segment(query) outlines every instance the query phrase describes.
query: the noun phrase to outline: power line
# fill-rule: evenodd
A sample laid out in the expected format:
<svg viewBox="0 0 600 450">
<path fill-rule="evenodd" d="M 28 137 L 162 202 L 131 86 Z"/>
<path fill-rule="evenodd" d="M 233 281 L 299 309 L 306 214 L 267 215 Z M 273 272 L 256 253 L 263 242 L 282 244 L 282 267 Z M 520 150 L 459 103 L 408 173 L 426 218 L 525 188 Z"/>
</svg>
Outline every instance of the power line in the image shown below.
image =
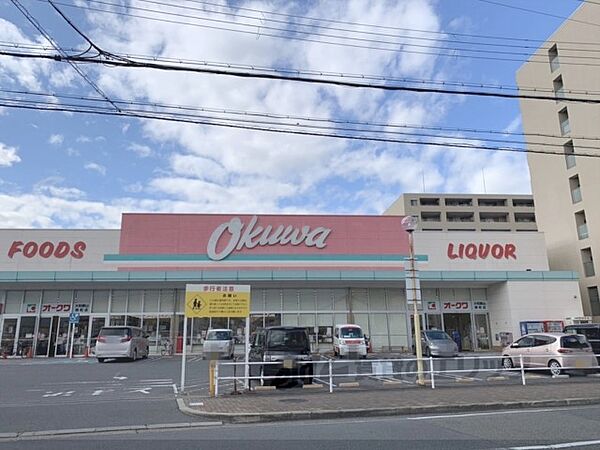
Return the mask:
<svg viewBox="0 0 600 450">
<path fill-rule="evenodd" d="M 199 0 L 179 0 L 188 3 L 199 4 L 226 8 L 232 10 L 254 12 L 261 14 L 261 16 L 270 15 L 278 17 L 286 17 L 292 19 L 296 19 L 307 20 L 312 22 L 330 23 L 357 26 L 359 27 L 381 29 L 395 31 L 404 31 L 443 36 L 450 35 L 478 39 L 499 40 L 538 43 L 545 43 L 546 39 L 538 39 L 509 36 L 499 36 L 479 34 L 473 34 L 454 32 L 449 32 L 429 30 L 412 28 L 389 26 L 377 24 L 369 24 L 358 22 L 348 21 L 312 16 L 305 16 L 258 9 L 239 6 L 240 5 L 222 4 Z M 559 41 L 563 44 L 584 45 L 598 45 L 594 43 L 578 41 Z M 590 0 L 576 0 L 581 2 L 594 3 Z"/>
<path fill-rule="evenodd" d="M 439 52 L 433 52 L 385 47 L 330 41 L 305 37 L 293 36 L 264 32 L 263 29 L 272 28 L 261 26 L 261 32 L 236 29 L 221 26 L 202 24 L 162 18 L 98 8 L 87 6 L 55 2 L 57 4 L 67 7 L 99 12 L 113 15 L 143 19 L 164 23 L 190 26 L 202 28 L 243 34 L 255 36 L 257 35 L 281 39 L 302 41 L 353 48 L 384 51 L 396 53 L 406 53 L 454 58 L 465 58 L 485 60 L 513 62 L 527 62 L 548 64 L 547 60 L 543 58 L 539 60 L 533 59 L 542 55 L 532 54 L 529 58 L 505 58 L 492 56 L 472 55 L 467 55 L 454 52 L 447 53 Z M 562 65 L 593 66 L 600 66 L 600 64 L 581 62 L 566 62 Z M 565 55 L 562 59 L 586 59 L 597 60 L 598 58 L 579 56 L 571 56 Z M 233 22 L 227 22 L 234 25 L 258 28 L 258 26 Z M 198 20 L 221 23 L 226 21 L 214 19 L 203 18 Z M 155 10 L 151 10 L 156 13 L 162 14 L 179 15 L 174 13 L 165 13 Z M 338 39 L 358 39 L 339 36 L 333 36 Z M 283 32 L 290 33 L 288 29 L 277 29 Z M 460 49 L 459 51 L 476 51 L 474 50 Z M 111 4 L 116 7 L 123 7 L 117 4 Z M 308 34 L 305 32 L 295 31 L 297 33 Z M 130 10 L 139 7 L 128 7 Z M 399 46 L 398 42 L 393 45 Z M 48 0 L 37 0 L 43 2 Z M 322 33 L 317 36 L 324 36 Z M 381 41 L 373 41 L 378 43 Z"/>
<path fill-rule="evenodd" d="M 260 21 L 256 24 L 244 24 L 234 21 L 229 21 L 225 23 L 263 28 L 262 23 L 269 22 L 293 26 L 338 31 L 355 34 L 400 39 L 404 41 L 392 42 L 379 40 L 364 40 L 370 42 L 398 45 L 403 45 L 433 49 L 460 50 L 471 52 L 486 52 L 482 49 L 470 49 L 412 44 L 411 41 L 443 42 L 462 45 L 492 47 L 502 47 L 538 50 L 539 46 L 519 44 L 493 43 L 468 41 L 438 37 L 426 37 L 411 35 L 402 35 L 372 31 L 368 31 L 320 25 L 313 23 L 296 23 L 285 20 L 262 17 L 240 14 L 236 12 L 223 12 L 216 10 L 182 5 L 153 0 L 138 0 L 139 2 L 179 9 L 206 12 L 213 14 Z M 184 14 L 175 14 L 159 10 L 129 6 L 120 6 L 124 9 L 138 10 L 201 20 L 211 20 L 199 16 Z M 564 50 L 576 52 L 590 52 L 599 53 L 600 50 L 578 48 Z M 93 0 L 87 0 L 91 3 L 113 6 L 117 5 L 105 1 Z M 530 53 L 501 52 L 490 50 L 489 53 L 506 54 L 515 54 L 529 56 Z M 356 39 L 348 36 L 340 36 L 339 39 Z M 280 31 L 280 28 L 269 28 Z M 332 35 L 323 35 L 330 37 Z"/>
<path fill-rule="evenodd" d="M 487 130 L 429 126 L 405 124 L 359 121 L 295 115 L 268 113 L 255 111 L 237 110 L 200 106 L 195 106 L 149 102 L 112 98 L 117 105 L 159 108 L 168 110 L 189 111 L 204 113 L 222 114 L 233 116 L 266 118 L 267 119 L 300 121 L 310 123 L 329 123 L 347 126 L 364 126 L 376 128 L 367 130 L 368 132 L 386 133 L 390 132 L 378 128 L 388 128 L 408 130 L 423 130 L 431 132 L 448 132 L 472 134 L 476 137 L 456 136 L 410 132 L 405 131 L 397 134 L 454 139 L 475 139 L 499 143 L 519 144 L 523 142 L 483 137 L 477 135 L 495 135 L 527 137 L 542 137 L 550 139 L 559 139 L 562 143 L 540 142 L 529 141 L 527 145 L 539 145 L 557 147 L 563 147 L 565 139 L 588 141 L 600 141 L 600 137 L 564 136 L 536 133 L 519 133 L 495 130 Z M 49 97 L 57 99 L 64 99 L 95 103 L 103 100 L 99 98 L 59 93 L 48 93 L 0 88 L 0 92 L 17 95 L 40 97 Z M 577 148 L 597 149 L 597 146 L 588 146 L 577 144 Z"/>
<path fill-rule="evenodd" d="M 26 18 L 55 49 L 58 52 L 64 57 L 68 57 L 69 56 L 61 47 L 45 30 L 41 25 L 18 0 L 10 0 L 13 4 Z M 75 64 L 71 61 L 67 60 L 68 64 L 103 98 L 110 103 L 118 110 L 118 107 L 112 103 L 110 99 L 100 88 L 96 83 L 92 80 Z"/>
<path fill-rule="evenodd" d="M 27 58 L 51 59 L 57 61 L 94 63 L 118 67 L 154 69 L 165 71 L 186 72 L 221 75 L 252 79 L 252 78 L 309 83 L 358 88 L 366 88 L 390 91 L 420 93 L 427 93 L 489 97 L 512 99 L 521 99 L 553 101 L 578 102 L 592 104 L 600 104 L 599 98 L 570 97 L 565 96 L 559 98 L 555 96 L 531 94 L 515 94 L 511 93 L 452 89 L 365 83 L 341 80 L 335 80 L 303 76 L 283 75 L 272 73 L 254 73 L 236 70 L 228 70 L 212 68 L 192 67 L 187 66 L 152 62 L 140 62 L 118 55 L 114 55 L 118 60 L 103 58 L 93 58 L 81 56 L 70 56 L 34 54 L 30 54 L 8 51 L 0 51 L 0 55 Z"/>
<path fill-rule="evenodd" d="M 596 23 L 589 22 L 558 15 L 552 14 L 547 12 L 530 9 L 507 4 L 496 1 L 488 0 L 477 0 L 477 1 L 494 5 L 516 10 L 527 12 L 531 13 L 560 19 L 576 23 L 588 25 L 598 27 L 600 27 L 600 24 Z"/>
<path fill-rule="evenodd" d="M 283 127 L 279 124 L 270 124 L 275 126 L 258 125 L 245 120 L 207 119 L 185 114 L 167 114 L 154 112 L 130 110 L 117 111 L 103 107 L 93 107 L 89 106 L 57 104 L 48 102 L 41 102 L 0 98 L 0 106 L 22 109 L 49 111 L 74 112 L 115 116 L 120 116 L 167 121 L 228 128 L 307 136 L 334 138 L 352 140 L 440 147 L 458 149 L 480 150 L 551 155 L 559 155 L 564 157 L 564 152 L 557 152 L 517 147 L 501 147 L 467 143 L 465 138 L 462 142 L 448 142 L 405 139 L 401 139 L 370 135 L 360 135 L 344 133 L 335 133 L 333 129 L 322 132 L 309 131 L 300 129 L 291 129 L 289 123 Z M 583 153 L 577 152 L 576 157 L 600 157 L 600 153 Z"/>
</svg>

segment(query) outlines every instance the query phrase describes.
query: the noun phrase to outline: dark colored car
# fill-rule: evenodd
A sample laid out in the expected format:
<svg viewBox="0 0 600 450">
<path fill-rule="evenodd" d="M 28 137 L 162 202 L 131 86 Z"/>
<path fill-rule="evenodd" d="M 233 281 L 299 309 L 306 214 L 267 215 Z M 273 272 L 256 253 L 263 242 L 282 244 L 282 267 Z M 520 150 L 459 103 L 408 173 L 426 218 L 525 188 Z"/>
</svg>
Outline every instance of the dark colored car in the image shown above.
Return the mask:
<svg viewBox="0 0 600 450">
<path fill-rule="evenodd" d="M 257 330 L 251 346 L 250 357 L 250 362 L 274 362 L 278 364 L 254 364 L 250 366 L 251 376 L 267 377 L 272 376 L 289 376 L 300 375 L 305 377 L 297 379 L 261 379 L 257 381 L 264 385 L 285 385 L 300 380 L 305 384 L 312 384 L 313 368 L 309 336 L 307 331 L 304 327 L 276 326 Z"/>
<path fill-rule="evenodd" d="M 569 334 L 577 334 L 584 335 L 592 347 L 592 351 L 596 356 L 598 362 L 600 363 L 600 324 L 577 324 L 575 325 L 569 325 L 565 326 L 563 332 Z"/>
</svg>

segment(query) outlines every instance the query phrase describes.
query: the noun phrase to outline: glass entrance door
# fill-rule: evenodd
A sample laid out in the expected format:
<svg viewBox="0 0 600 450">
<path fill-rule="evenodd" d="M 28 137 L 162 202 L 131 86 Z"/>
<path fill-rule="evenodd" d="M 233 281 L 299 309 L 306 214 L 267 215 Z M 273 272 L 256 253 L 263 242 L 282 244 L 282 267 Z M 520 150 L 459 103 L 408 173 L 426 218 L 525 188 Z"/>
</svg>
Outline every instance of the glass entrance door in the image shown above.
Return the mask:
<svg viewBox="0 0 600 450">
<path fill-rule="evenodd" d="M 489 326 L 487 314 L 474 314 L 474 320 L 478 350 L 491 350 L 491 343 Z"/>
<path fill-rule="evenodd" d="M 0 356 L 12 356 L 14 353 L 15 341 L 17 325 L 18 318 L 4 318 L 0 343 Z"/>
<path fill-rule="evenodd" d="M 61 317 L 55 316 L 53 320 L 57 320 L 58 325 L 56 329 L 55 338 L 55 351 L 54 356 L 67 356 L 69 332 L 69 317 Z"/>
<path fill-rule="evenodd" d="M 81 356 L 85 355 L 88 350 L 87 345 L 88 334 L 89 328 L 89 316 L 80 316 L 79 324 L 75 325 L 73 329 L 74 336 L 73 341 L 73 356 Z"/>
<path fill-rule="evenodd" d="M 33 354 L 34 334 L 36 321 L 37 317 L 33 316 L 24 316 L 26 317 L 21 317 L 19 329 L 18 341 L 17 346 L 17 356 L 28 357 Z"/>
<path fill-rule="evenodd" d="M 48 356 L 49 348 L 50 337 L 50 333 L 52 321 L 52 317 L 40 317 L 39 322 L 37 336 L 37 340 L 35 352 L 35 356 Z"/>
<path fill-rule="evenodd" d="M 471 313 L 448 313 L 443 315 L 444 325 L 445 330 L 457 344 L 459 348 L 459 351 L 472 351 L 474 348 L 472 338 L 471 317 Z"/>
</svg>

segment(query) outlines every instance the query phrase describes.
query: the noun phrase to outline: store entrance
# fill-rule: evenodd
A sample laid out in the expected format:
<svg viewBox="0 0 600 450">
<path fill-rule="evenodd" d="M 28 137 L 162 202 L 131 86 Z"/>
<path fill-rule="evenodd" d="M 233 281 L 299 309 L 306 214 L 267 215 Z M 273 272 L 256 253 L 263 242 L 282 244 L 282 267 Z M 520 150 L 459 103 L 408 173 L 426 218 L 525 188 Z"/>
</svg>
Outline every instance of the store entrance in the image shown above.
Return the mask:
<svg viewBox="0 0 600 450">
<path fill-rule="evenodd" d="M 449 334 L 459 347 L 459 351 L 473 351 L 472 335 L 471 314 L 467 313 L 448 313 L 443 314 L 444 326 L 446 333 Z"/>
</svg>

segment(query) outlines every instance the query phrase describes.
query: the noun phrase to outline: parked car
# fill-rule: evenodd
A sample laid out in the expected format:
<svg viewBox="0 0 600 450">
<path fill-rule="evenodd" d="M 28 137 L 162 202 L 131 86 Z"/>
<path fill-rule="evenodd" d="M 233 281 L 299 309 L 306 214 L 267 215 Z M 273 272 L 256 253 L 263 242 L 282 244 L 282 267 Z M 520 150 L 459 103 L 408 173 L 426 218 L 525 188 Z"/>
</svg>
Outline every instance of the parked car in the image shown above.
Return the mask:
<svg viewBox="0 0 600 450">
<path fill-rule="evenodd" d="M 458 356 L 458 346 L 450 336 L 445 332 L 441 330 L 427 330 L 421 332 L 421 344 L 423 355 L 427 357 L 431 356 L 448 357 L 453 357 Z M 417 352 L 413 345 L 413 353 Z"/>
<path fill-rule="evenodd" d="M 126 358 L 134 361 L 139 358 L 148 358 L 149 350 L 148 340 L 141 328 L 129 326 L 106 326 L 101 329 L 98 336 L 95 351 L 96 359 L 101 363 L 107 359 L 118 358 Z"/>
<path fill-rule="evenodd" d="M 333 345 L 334 355 L 342 357 L 347 356 L 353 356 L 365 358 L 367 357 L 368 345 L 360 325 L 350 324 L 341 324 L 334 327 Z"/>
<path fill-rule="evenodd" d="M 523 367 L 528 368 L 549 368 L 551 375 L 558 375 L 564 372 L 575 372 L 579 371 L 590 372 L 594 371 L 597 363 L 589 343 L 583 335 L 558 333 L 537 333 L 523 336 L 503 350 L 502 366 L 507 369 L 520 366 L 521 354 L 523 361 Z"/>
<path fill-rule="evenodd" d="M 569 325 L 564 328 L 563 332 L 569 334 L 577 334 L 584 335 L 590 344 L 592 348 L 593 352 L 596 356 L 598 363 L 600 363 L 600 324 L 579 324 L 575 325 Z"/>
<path fill-rule="evenodd" d="M 278 385 L 289 384 L 290 380 L 296 381 L 301 380 L 305 384 L 312 384 L 313 367 L 311 363 L 312 359 L 309 336 L 305 327 L 275 326 L 256 330 L 251 346 L 249 358 L 251 362 L 275 362 L 279 364 L 250 364 L 250 376 L 266 377 L 271 376 L 290 376 L 299 375 L 306 376 L 297 380 L 291 379 L 276 380 L 272 379 L 260 379 L 259 382 L 264 385 Z"/>
<path fill-rule="evenodd" d="M 235 348 L 235 340 L 233 331 L 229 329 L 209 329 L 203 343 L 203 358 L 207 357 L 208 355 L 218 357 L 223 356 L 233 360 Z"/>
</svg>

